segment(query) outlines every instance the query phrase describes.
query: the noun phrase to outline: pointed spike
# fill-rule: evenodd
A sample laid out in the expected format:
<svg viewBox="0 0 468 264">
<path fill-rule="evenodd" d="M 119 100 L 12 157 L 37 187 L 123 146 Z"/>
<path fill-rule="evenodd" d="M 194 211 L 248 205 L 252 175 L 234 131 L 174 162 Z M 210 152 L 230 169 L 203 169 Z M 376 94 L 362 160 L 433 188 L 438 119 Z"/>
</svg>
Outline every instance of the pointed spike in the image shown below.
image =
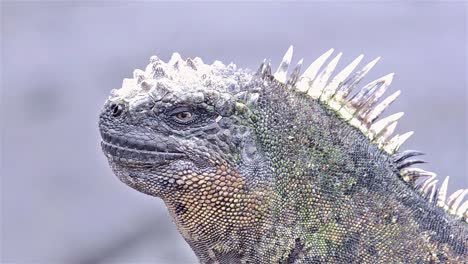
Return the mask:
<svg viewBox="0 0 468 264">
<path fill-rule="evenodd" d="M 302 78 L 307 78 L 311 81 L 313 81 L 315 78 L 319 70 L 323 65 L 325 61 L 329 58 L 329 56 L 333 53 L 334 49 L 332 48 L 327 51 L 314 61 L 306 70 L 301 77 Z"/>
<path fill-rule="evenodd" d="M 365 56 L 362 54 L 355 59 L 339 73 L 337 74 L 325 89 L 326 94 L 333 94 L 332 98 L 334 101 L 341 102 L 345 99 L 343 97 L 342 99 L 342 94 L 338 94 L 337 91 L 338 87 L 344 83 L 346 79 L 352 72 L 357 66 L 363 58 Z"/>
<path fill-rule="evenodd" d="M 439 180 L 437 180 L 431 180 L 431 181 L 427 183 L 427 185 L 423 188 L 422 189 L 423 194 L 426 195 L 428 194 L 432 187 L 433 189 L 438 181 Z"/>
<path fill-rule="evenodd" d="M 389 105 L 395 101 L 401 93 L 401 91 L 399 90 L 389 96 L 385 99 L 368 113 L 365 118 L 366 119 L 366 123 L 371 124 L 387 109 Z"/>
<path fill-rule="evenodd" d="M 456 198 L 457 197 L 464 191 L 464 189 L 460 189 L 451 194 L 447 200 L 447 204 L 450 208 L 453 202 Z"/>
<path fill-rule="evenodd" d="M 265 58 L 261 64 L 260 64 L 259 68 L 256 73 L 257 75 L 264 76 L 266 65 L 266 60 Z"/>
<path fill-rule="evenodd" d="M 439 191 L 439 187 L 438 189 L 437 186 L 434 186 L 433 190 L 431 194 L 430 203 L 434 205 L 438 204 L 437 203 L 437 199 Z"/>
<path fill-rule="evenodd" d="M 449 176 L 446 176 L 446 177 L 443 182 L 440 188 L 439 193 L 437 199 L 437 206 L 441 207 L 445 207 L 446 198 L 447 194 L 447 190 L 448 186 Z"/>
<path fill-rule="evenodd" d="M 380 120 L 374 124 L 370 127 L 370 130 L 372 134 L 377 135 L 387 126 L 394 122 L 398 121 L 404 114 L 404 112 L 401 112 L 394 114 L 384 118 Z"/>
<path fill-rule="evenodd" d="M 463 217 L 468 214 L 468 201 L 466 201 L 461 205 L 460 205 L 458 209 L 456 214 L 458 215 L 456 216 Z"/>
<path fill-rule="evenodd" d="M 332 53 L 333 53 L 334 49 L 329 49 L 312 63 L 299 78 L 299 80 L 296 86 L 296 89 L 301 92 L 307 92 L 311 84 L 315 78 L 319 70 Z"/>
<path fill-rule="evenodd" d="M 400 173 L 404 181 L 409 182 L 413 184 L 420 178 L 423 177 L 435 177 L 436 175 L 435 173 L 426 171 L 422 169 L 418 168 L 405 168 L 401 170 Z"/>
<path fill-rule="evenodd" d="M 391 84 L 394 74 L 395 73 L 390 73 L 369 83 L 362 88 L 358 93 L 351 98 L 349 100 L 350 104 L 354 106 L 357 106 L 362 104 L 365 103 L 368 98 L 375 94 L 376 99 L 380 98 L 380 97 L 384 92 L 387 87 Z M 380 86 L 380 89 L 376 89 L 379 88 Z"/>
<path fill-rule="evenodd" d="M 315 79 L 312 83 L 312 84 L 307 93 L 314 98 L 319 98 L 321 95 L 327 83 L 329 78 L 333 72 L 336 67 L 337 64 L 342 55 L 341 51 L 320 73 Z"/>
<path fill-rule="evenodd" d="M 403 171 L 403 172 L 408 173 L 416 174 L 420 175 L 417 177 L 436 177 L 436 174 L 433 172 L 428 171 L 418 168 L 405 168 Z"/>
<path fill-rule="evenodd" d="M 423 195 L 426 195 L 427 194 L 427 190 L 428 190 L 435 180 L 436 179 L 427 179 L 421 187 L 420 190 Z"/>
<path fill-rule="evenodd" d="M 181 55 L 179 53 L 175 52 L 174 52 L 171 57 L 168 63 L 170 65 L 175 65 L 177 62 L 182 61 Z"/>
<path fill-rule="evenodd" d="M 286 78 L 289 66 L 290 65 L 293 53 L 293 46 L 291 45 L 288 49 L 283 58 L 282 61 L 274 75 L 275 79 L 282 83 L 286 83 Z"/>
<path fill-rule="evenodd" d="M 266 65 L 265 69 L 265 73 L 263 73 L 267 76 L 271 76 L 271 62 L 268 62 Z"/>
<path fill-rule="evenodd" d="M 377 58 L 370 62 L 359 71 L 357 72 L 348 79 L 343 84 L 339 89 L 339 93 L 342 98 L 341 102 L 342 101 L 345 102 L 345 99 L 354 88 L 365 76 L 375 65 L 380 59 L 380 57 L 377 57 Z"/>
<path fill-rule="evenodd" d="M 346 104 L 347 108 L 351 110 L 353 115 L 354 115 L 361 110 L 362 107 L 366 102 L 365 96 L 366 97 L 375 92 L 379 86 L 379 84 L 374 82 L 372 82 L 363 87 L 359 92 L 350 98 L 346 100 Z"/>
<path fill-rule="evenodd" d="M 303 59 L 300 59 L 298 63 L 291 74 L 288 81 L 287 82 L 288 85 L 293 86 L 294 86 L 297 81 L 298 80 L 301 69 L 301 67 L 303 63 Z"/>
<path fill-rule="evenodd" d="M 420 177 L 433 177 L 431 178 L 438 176 L 434 172 L 421 169 L 422 168 L 405 168 L 404 171 L 412 172 L 416 173 L 420 175 Z"/>
<path fill-rule="evenodd" d="M 426 163 L 426 161 L 422 160 L 406 160 L 397 165 L 398 170 L 401 170 L 402 169 L 413 165 L 416 164 Z"/>
<path fill-rule="evenodd" d="M 410 131 L 405 133 L 400 136 L 394 151 L 397 151 L 403 143 L 411 137 L 414 133 L 414 131 Z"/>
<path fill-rule="evenodd" d="M 385 129 L 386 131 L 383 137 L 384 137 L 385 141 L 393 134 L 395 130 L 398 123 L 398 122 L 394 121 L 396 122 L 394 122 Z"/>
<path fill-rule="evenodd" d="M 464 190 L 457 196 L 453 200 L 453 201 L 449 206 L 449 212 L 454 213 L 456 212 L 465 195 L 468 193 L 468 189 L 465 190 Z"/>
<path fill-rule="evenodd" d="M 381 58 L 380 56 L 376 58 L 367 64 L 363 69 L 363 73 L 364 75 L 368 73 L 376 64 Z"/>
<path fill-rule="evenodd" d="M 428 199 L 429 203 L 432 203 L 435 195 L 434 195 L 437 188 L 436 187 L 437 182 L 438 184 L 438 180 L 434 180 L 433 182 L 429 184 L 426 192 L 426 196 L 428 193 L 429 195 Z"/>
<path fill-rule="evenodd" d="M 396 122 L 398 121 L 394 121 L 382 129 L 375 137 L 371 137 L 371 140 L 375 141 L 376 143 L 381 144 L 385 143 L 395 130 L 398 123 Z"/>
<path fill-rule="evenodd" d="M 426 189 L 427 185 L 431 183 L 434 179 L 436 176 L 435 172 L 434 174 L 433 174 L 422 183 L 422 184 L 419 188 L 420 191 L 424 191 L 422 190 Z"/>
<path fill-rule="evenodd" d="M 384 148 L 388 153 L 392 154 L 396 152 L 406 140 L 414 134 L 414 131 L 410 131 L 401 135 L 398 135 L 394 137 L 388 142 Z"/>
<path fill-rule="evenodd" d="M 398 153 L 393 156 L 395 162 L 397 163 L 401 161 L 411 157 L 425 155 L 425 153 L 415 150 L 406 150 L 402 152 L 400 152 Z"/>
<path fill-rule="evenodd" d="M 256 73 L 258 75 L 263 75 L 265 67 L 265 62 L 262 62 L 260 66 L 259 67 L 259 68 Z"/>
<path fill-rule="evenodd" d="M 361 97 L 356 96 L 350 103 L 352 105 L 356 108 L 359 113 L 360 118 L 364 121 L 367 114 L 372 109 L 391 83 L 393 78 L 394 73 L 392 73 L 378 79 L 373 82 L 374 84 L 370 83 L 368 88 L 365 86 L 360 92 L 364 91 Z"/>
</svg>

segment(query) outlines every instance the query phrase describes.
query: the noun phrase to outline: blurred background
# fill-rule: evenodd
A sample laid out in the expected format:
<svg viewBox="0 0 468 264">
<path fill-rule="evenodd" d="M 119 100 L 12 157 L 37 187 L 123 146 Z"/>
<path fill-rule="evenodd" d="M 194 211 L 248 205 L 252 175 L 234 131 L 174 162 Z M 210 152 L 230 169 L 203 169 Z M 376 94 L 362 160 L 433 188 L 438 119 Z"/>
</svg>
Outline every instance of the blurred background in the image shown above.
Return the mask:
<svg viewBox="0 0 468 264">
<path fill-rule="evenodd" d="M 100 138 L 97 126 L 99 112 L 111 89 L 120 87 L 123 78 L 132 76 L 133 69 L 145 67 L 151 54 L 167 60 L 177 50 L 184 57 L 200 56 L 206 63 L 218 59 L 226 63 L 233 61 L 240 67 L 256 69 L 264 58 L 271 58 L 275 69 L 290 44 L 295 46 L 294 62 L 303 57 L 308 64 L 331 47 L 344 52 L 340 68 L 363 52 L 365 63 L 378 56 L 383 57 L 365 81 L 370 81 L 389 72 L 397 72 L 388 93 L 402 89 L 402 95 L 386 114 L 404 111 L 407 115 L 399 122 L 398 133 L 414 130 L 415 134 L 403 147 L 424 151 L 429 164 L 421 166 L 442 176 L 451 175 L 450 192 L 467 186 L 467 7 L 465 1 L 435 2 L 404 1 L 375 3 L 366 1 L 339 2 L 251 3 L 137 2 L 123 1 L 31 2 L 1 1 L 1 8 L 1 181 L 1 262 L 7 263 L 196 263 L 196 257 L 176 230 L 161 200 L 141 194 L 119 182 L 111 171 L 100 149 Z"/>
</svg>

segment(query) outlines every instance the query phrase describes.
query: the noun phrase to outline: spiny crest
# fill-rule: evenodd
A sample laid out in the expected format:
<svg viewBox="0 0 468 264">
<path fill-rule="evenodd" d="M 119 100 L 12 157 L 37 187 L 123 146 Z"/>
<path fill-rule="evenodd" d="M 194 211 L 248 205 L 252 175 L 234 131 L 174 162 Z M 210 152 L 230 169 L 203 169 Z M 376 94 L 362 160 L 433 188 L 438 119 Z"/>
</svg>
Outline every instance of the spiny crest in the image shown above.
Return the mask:
<svg viewBox="0 0 468 264">
<path fill-rule="evenodd" d="M 451 214 L 459 217 L 468 222 L 468 201 L 462 203 L 465 196 L 468 192 L 468 189 L 461 189 L 455 192 L 447 198 L 447 192 L 449 176 L 445 178 L 440 187 L 437 187 L 438 180 L 435 173 L 416 168 L 410 167 L 415 164 L 425 163 L 426 162 L 420 159 L 415 159 L 412 157 L 423 155 L 424 153 L 412 150 L 406 150 L 393 156 L 394 161 L 400 171 L 401 178 L 415 187 L 414 188 L 431 203 L 443 208 Z M 416 184 L 416 181 L 425 177 L 425 179 Z"/>
<path fill-rule="evenodd" d="M 360 82 L 375 65 L 381 57 L 373 60 L 359 70 L 352 73 L 364 57 L 360 55 L 338 73 L 333 75 L 343 53 L 338 53 L 328 64 L 324 64 L 332 54 L 334 50 L 330 49 L 311 63 L 302 75 L 298 75 L 303 62 L 302 58 L 287 79 L 287 76 L 293 53 L 293 47 L 290 46 L 273 76 L 279 82 L 283 83 L 288 88 L 307 95 L 326 104 L 335 111 L 350 124 L 358 128 L 374 143 L 393 157 L 402 179 L 418 191 L 430 202 L 445 209 L 450 213 L 468 221 L 468 201 L 463 202 L 463 198 L 468 194 L 468 189 L 463 189 L 456 192 L 447 199 L 448 176 L 443 182 L 441 187 L 437 188 L 436 174 L 417 168 L 411 168 L 413 164 L 426 163 L 422 160 L 409 158 L 424 154 L 417 151 L 408 151 L 398 152 L 400 147 L 413 133 L 412 131 L 399 135 L 393 135 L 398 121 L 403 116 L 402 112 L 388 116 L 377 121 L 380 116 L 400 94 L 399 90 L 380 101 L 381 98 L 393 80 L 393 73 L 388 74 L 365 85 L 351 96 L 351 94 L 356 88 Z M 271 66 L 263 61 L 257 74 L 261 76 L 271 75 Z M 416 181 L 425 177 L 429 178 L 416 185 Z"/>
<path fill-rule="evenodd" d="M 359 71 L 352 73 L 364 56 L 360 55 L 336 75 L 333 74 L 343 53 L 338 53 L 326 66 L 325 63 L 332 54 L 334 50 L 330 49 L 318 58 L 307 68 L 303 74 L 299 76 L 302 60 L 298 64 L 293 71 L 287 80 L 288 69 L 292 60 L 293 48 L 291 46 L 286 53 L 277 71 L 273 75 L 276 80 L 287 85 L 287 87 L 297 90 L 325 103 L 335 110 L 352 125 L 358 128 L 374 142 L 380 147 L 390 154 L 396 153 L 401 145 L 411 136 L 412 132 L 399 135 L 392 136 L 398 120 L 404 113 L 399 113 L 380 120 L 379 122 L 374 122 L 383 112 L 399 95 L 400 91 L 394 93 L 379 103 L 379 100 L 393 80 L 393 73 L 384 76 L 367 84 L 356 93 L 350 97 L 351 93 L 365 76 L 375 65 L 380 58 L 375 59 L 366 65 Z M 264 74 L 270 67 L 262 64 L 259 72 Z"/>
</svg>

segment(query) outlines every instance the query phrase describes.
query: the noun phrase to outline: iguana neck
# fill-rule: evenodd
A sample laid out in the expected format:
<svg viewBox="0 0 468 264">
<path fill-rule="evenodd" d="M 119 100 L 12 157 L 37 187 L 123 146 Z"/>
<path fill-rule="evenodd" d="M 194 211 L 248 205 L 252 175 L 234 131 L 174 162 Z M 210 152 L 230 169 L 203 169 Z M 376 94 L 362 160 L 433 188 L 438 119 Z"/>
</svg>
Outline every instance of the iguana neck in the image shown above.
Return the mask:
<svg viewBox="0 0 468 264">
<path fill-rule="evenodd" d="M 171 196 L 166 198 L 165 202 L 181 234 L 195 252 L 202 263 L 211 263 L 216 260 L 229 258 L 231 254 L 239 258 L 250 256 L 255 253 L 246 251 L 253 249 L 258 239 L 264 235 L 266 219 L 270 217 L 269 213 L 271 190 L 271 182 L 262 164 L 255 165 L 251 163 L 245 163 L 234 166 L 225 163 L 218 166 L 216 170 L 188 170 L 186 174 L 180 176 L 180 189 Z M 264 180 L 252 180 L 256 178 Z"/>
<path fill-rule="evenodd" d="M 219 165 L 216 170 L 208 171 L 194 169 L 181 176 L 181 190 L 165 201 L 181 233 L 203 263 L 213 263 L 228 259 L 238 259 L 269 263 L 304 261 L 338 262 L 383 259 L 378 254 L 385 254 L 390 262 L 396 260 L 415 262 L 422 259 L 429 260 L 432 254 L 442 254 L 449 259 L 455 259 L 464 249 L 461 227 L 458 222 L 447 218 L 443 211 L 428 203 L 398 178 L 398 172 L 390 156 L 371 143 L 360 131 L 349 125 L 319 103 L 277 92 L 267 95 L 257 116 L 255 140 L 262 157 L 262 162 L 242 160 L 235 166 L 227 164 Z M 444 242 L 436 245 L 430 243 L 435 237 Z M 435 232 L 444 227 L 448 232 Z"/>
<path fill-rule="evenodd" d="M 432 254 L 441 254 L 449 259 L 463 258 L 466 251 L 466 234 L 463 230 L 465 224 L 447 215 L 443 210 L 428 202 L 399 178 L 398 171 L 392 157 L 380 149 L 358 130 L 343 120 L 334 112 L 319 102 L 293 94 L 282 87 L 273 87 L 270 93 L 265 94 L 262 102 L 261 117 L 257 127 L 258 134 L 262 147 L 272 162 L 274 169 L 274 185 L 276 195 L 271 205 L 271 216 L 277 230 L 275 237 L 280 240 L 279 244 L 294 245 L 309 249 L 309 255 L 317 255 L 321 260 L 334 261 L 353 260 L 349 252 L 361 253 L 360 259 L 372 259 L 377 257 L 378 252 L 385 252 L 392 261 L 398 259 L 411 262 L 427 258 Z M 285 250 L 278 249 L 277 259 L 284 259 Z M 356 247 L 356 250 L 348 250 L 350 246 Z M 400 245 L 411 248 L 411 252 Z M 380 246 L 374 243 L 379 240 Z M 289 235 L 281 235 L 288 231 Z M 435 245 L 432 241 L 439 241 Z"/>
</svg>

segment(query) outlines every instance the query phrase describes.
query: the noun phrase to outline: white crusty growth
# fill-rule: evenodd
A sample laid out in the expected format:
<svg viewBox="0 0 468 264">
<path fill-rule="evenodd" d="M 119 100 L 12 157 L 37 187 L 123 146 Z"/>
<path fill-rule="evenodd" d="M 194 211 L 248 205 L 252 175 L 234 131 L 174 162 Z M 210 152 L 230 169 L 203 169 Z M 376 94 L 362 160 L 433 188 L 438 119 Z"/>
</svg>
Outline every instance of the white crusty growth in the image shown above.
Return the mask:
<svg viewBox="0 0 468 264">
<path fill-rule="evenodd" d="M 252 74 L 241 69 L 237 69 L 236 65 L 232 63 L 225 65 L 219 61 L 215 61 L 210 65 L 205 63 L 198 57 L 191 59 L 183 60 L 178 53 L 174 53 L 167 64 L 156 56 L 152 56 L 144 71 L 137 69 L 134 72 L 133 78 L 128 78 L 124 79 L 121 88 L 112 90 L 110 100 L 115 101 L 122 100 L 128 103 L 130 108 L 138 106 L 143 100 L 159 100 L 165 89 L 174 94 L 182 96 L 190 96 L 199 91 L 212 90 L 221 94 L 223 93 L 228 96 L 234 92 L 239 92 L 244 82 L 248 82 Z"/>
</svg>

